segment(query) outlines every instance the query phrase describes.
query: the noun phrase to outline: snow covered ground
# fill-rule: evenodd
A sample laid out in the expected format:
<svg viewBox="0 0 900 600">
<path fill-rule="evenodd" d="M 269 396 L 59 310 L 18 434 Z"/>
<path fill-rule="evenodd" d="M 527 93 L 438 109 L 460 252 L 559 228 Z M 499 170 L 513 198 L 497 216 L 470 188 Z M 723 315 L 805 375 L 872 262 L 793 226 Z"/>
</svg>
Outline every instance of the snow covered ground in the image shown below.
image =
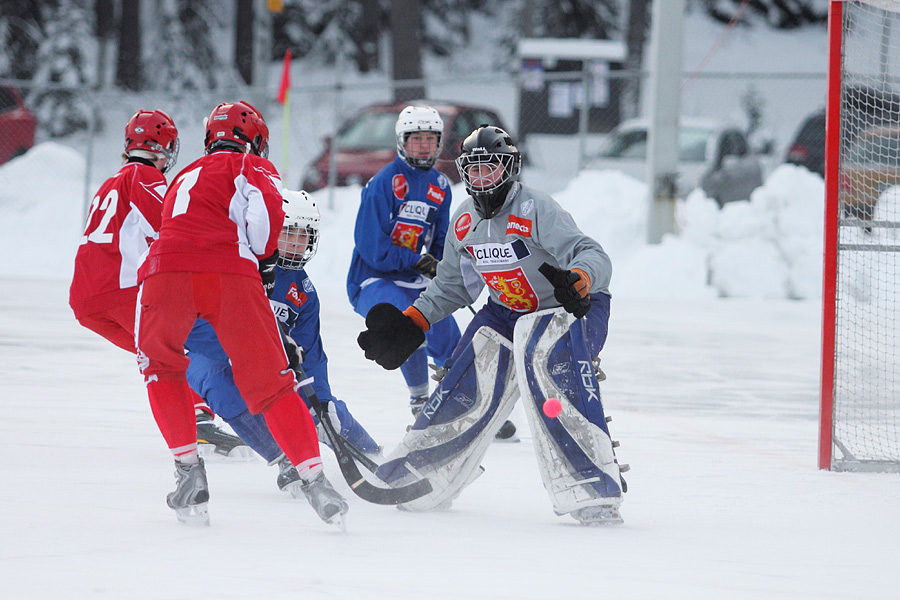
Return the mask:
<svg viewBox="0 0 900 600">
<path fill-rule="evenodd" d="M 360 501 L 342 481 L 332 455 L 324 448 L 327 473 L 351 502 L 346 535 L 323 525 L 304 502 L 294 501 L 275 488 L 276 471 L 261 462 L 210 461 L 212 527 L 198 530 L 178 525 L 163 498 L 173 484 L 171 458 L 153 422 L 133 358 L 77 325 L 66 305 L 67 281 L 0 278 L 0 448 L 0 540 L 0 572 L 5 598 L 218 598 L 537 599 L 599 596 L 625 598 L 895 598 L 900 480 L 896 475 L 830 473 L 815 469 L 819 322 L 817 302 L 777 300 L 614 300 L 610 339 L 602 361 L 609 378 L 602 388 L 614 437 L 620 440 L 619 459 L 632 465 L 623 513 L 627 523 L 616 528 L 585 528 L 553 515 L 537 471 L 525 419 L 518 406 L 512 415 L 523 437 L 520 444 L 494 444 L 485 460 L 486 473 L 446 513 L 410 514 Z M 409 420 L 401 377 L 364 360 L 354 341 L 363 321 L 352 313 L 340 285 L 318 285 L 324 300 L 323 326 L 334 389 L 383 445 L 396 444 Z"/>
</svg>

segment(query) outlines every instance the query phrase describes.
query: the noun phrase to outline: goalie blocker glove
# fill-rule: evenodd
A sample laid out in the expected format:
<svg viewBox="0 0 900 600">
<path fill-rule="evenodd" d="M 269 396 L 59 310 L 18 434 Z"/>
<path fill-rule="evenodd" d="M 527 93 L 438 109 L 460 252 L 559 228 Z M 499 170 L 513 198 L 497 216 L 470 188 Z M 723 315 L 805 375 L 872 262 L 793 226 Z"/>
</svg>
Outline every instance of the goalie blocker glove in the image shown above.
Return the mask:
<svg viewBox="0 0 900 600">
<path fill-rule="evenodd" d="M 587 275 L 579 269 L 569 270 L 556 268 L 545 262 L 539 268 L 540 273 L 544 275 L 554 287 L 554 296 L 566 311 L 578 318 L 584 317 L 590 309 L 590 296 L 588 295 L 590 287 L 590 281 Z"/>
<path fill-rule="evenodd" d="M 374 306 L 366 316 L 366 329 L 358 337 L 358 344 L 364 350 L 366 358 L 374 361 L 385 369 L 394 370 L 401 366 L 425 340 L 424 330 L 427 329 L 427 322 L 415 308 L 411 307 L 402 312 L 390 303 L 381 303 Z M 424 322 L 421 326 L 410 314 L 414 314 Z"/>
</svg>

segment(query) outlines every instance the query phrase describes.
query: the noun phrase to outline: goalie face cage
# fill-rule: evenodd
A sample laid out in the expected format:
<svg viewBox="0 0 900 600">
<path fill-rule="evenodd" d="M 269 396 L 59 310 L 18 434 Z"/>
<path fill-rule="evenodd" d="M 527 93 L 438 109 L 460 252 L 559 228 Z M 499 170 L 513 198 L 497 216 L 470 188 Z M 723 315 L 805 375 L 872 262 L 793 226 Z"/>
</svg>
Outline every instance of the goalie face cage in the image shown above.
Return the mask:
<svg viewBox="0 0 900 600">
<path fill-rule="evenodd" d="M 900 5 L 894 0 L 830 1 L 828 30 L 829 44 L 826 120 L 826 152 L 825 253 L 823 295 L 823 341 L 819 449 L 819 468 L 841 471 L 900 471 L 900 349 L 900 141 Z"/>
</svg>

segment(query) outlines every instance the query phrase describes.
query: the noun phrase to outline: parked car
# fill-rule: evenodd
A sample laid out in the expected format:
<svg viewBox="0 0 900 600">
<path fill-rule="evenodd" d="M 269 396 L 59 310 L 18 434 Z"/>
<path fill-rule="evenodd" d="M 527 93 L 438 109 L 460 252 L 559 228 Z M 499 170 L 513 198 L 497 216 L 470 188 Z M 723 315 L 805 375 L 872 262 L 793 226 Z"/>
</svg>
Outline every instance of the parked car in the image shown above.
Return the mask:
<svg viewBox="0 0 900 600">
<path fill-rule="evenodd" d="M 20 94 L 14 88 L 7 86 L 0 86 L 0 132 L 0 165 L 23 154 L 34 145 L 35 134 L 37 123 L 35 116 L 31 113 L 25 105 Z"/>
<path fill-rule="evenodd" d="M 841 196 L 843 210 L 848 216 L 866 220 L 872 220 L 878 199 L 884 190 L 891 186 L 900 185 L 900 126 L 895 125 L 873 127 L 863 131 L 849 148 L 845 160 L 841 160 L 840 183 Z"/>
<path fill-rule="evenodd" d="M 857 85 L 846 88 L 842 93 L 843 99 L 841 137 L 842 145 L 845 152 L 852 146 L 857 137 L 868 128 L 895 123 L 900 119 L 900 95 L 890 91 Z M 806 118 L 788 147 L 785 162 L 802 166 L 824 177 L 825 163 L 825 109 L 819 109 Z"/>
<path fill-rule="evenodd" d="M 810 171 L 817 173 L 824 178 L 825 160 L 825 113 L 823 109 L 806 118 L 793 140 L 788 147 L 785 162 L 805 167 Z"/>
<path fill-rule="evenodd" d="M 359 111 L 340 126 L 335 137 L 325 137 L 323 151 L 306 169 L 300 185 L 305 191 L 314 191 L 328 186 L 329 166 L 333 143 L 335 146 L 336 173 L 335 184 L 341 186 L 355 183 L 364 184 L 396 156 L 395 124 L 401 110 L 408 105 L 430 105 L 438 111 L 444 121 L 443 148 L 434 167 L 455 183 L 459 183 L 459 176 L 454 162 L 458 154 L 461 141 L 476 128 L 483 124 L 497 125 L 506 129 L 496 112 L 488 108 L 431 100 L 415 100 L 410 102 L 372 105 Z"/>
<path fill-rule="evenodd" d="M 739 129 L 711 119 L 681 118 L 678 138 L 679 162 L 676 185 L 676 196 L 683 197 L 697 187 L 702 188 L 708 197 L 715 199 L 720 207 L 729 202 L 748 199 L 751 192 L 762 184 L 762 166 L 758 155 L 752 153 L 745 134 Z M 587 163 L 587 168 L 619 170 L 638 179 L 645 180 L 647 167 L 647 149 L 649 121 L 645 119 L 634 119 L 622 122 L 611 134 L 599 156 Z"/>
</svg>

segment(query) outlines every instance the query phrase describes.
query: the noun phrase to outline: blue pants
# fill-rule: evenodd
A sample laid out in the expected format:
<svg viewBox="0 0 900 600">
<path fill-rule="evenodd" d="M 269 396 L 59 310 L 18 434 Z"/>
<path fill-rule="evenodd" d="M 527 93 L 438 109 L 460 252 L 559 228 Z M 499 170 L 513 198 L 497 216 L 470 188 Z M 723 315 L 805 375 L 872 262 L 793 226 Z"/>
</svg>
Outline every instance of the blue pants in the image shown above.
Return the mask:
<svg viewBox="0 0 900 600">
<path fill-rule="evenodd" d="M 409 389 L 425 387 L 424 395 L 427 395 L 428 377 L 427 356 L 431 356 L 436 365 L 441 366 L 449 359 L 461 338 L 459 328 L 451 315 L 433 324 L 426 334 L 426 348 L 418 350 L 400 367 Z M 390 303 L 402 311 L 408 308 L 420 294 L 422 290 L 401 287 L 390 281 L 381 279 L 374 282 L 361 289 L 353 309 L 364 318 L 373 306 L 380 303 Z"/>
</svg>

